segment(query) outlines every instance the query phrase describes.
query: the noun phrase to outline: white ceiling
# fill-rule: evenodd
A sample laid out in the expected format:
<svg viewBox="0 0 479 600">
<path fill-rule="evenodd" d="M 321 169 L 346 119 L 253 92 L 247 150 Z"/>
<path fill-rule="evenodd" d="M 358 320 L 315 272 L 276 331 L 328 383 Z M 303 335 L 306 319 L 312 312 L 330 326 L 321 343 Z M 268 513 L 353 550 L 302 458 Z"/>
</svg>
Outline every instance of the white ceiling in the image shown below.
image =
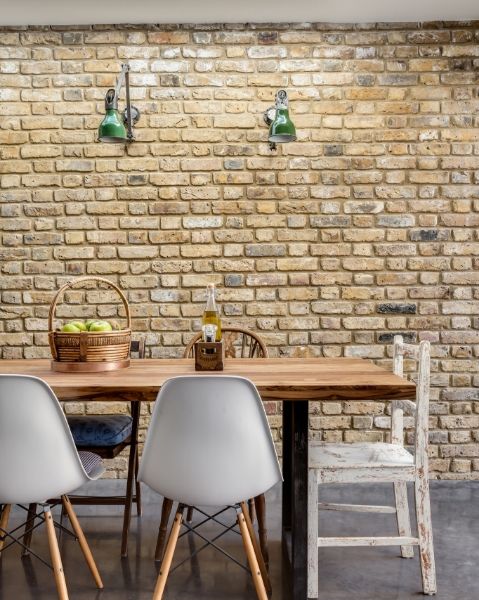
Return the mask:
<svg viewBox="0 0 479 600">
<path fill-rule="evenodd" d="M 440 20 L 461 21 L 479 19 L 479 0 L 202 0 L 0 0 L 0 25 L 45 25 L 147 23 L 219 23 L 338 22 L 342 23 L 405 22 Z"/>
</svg>

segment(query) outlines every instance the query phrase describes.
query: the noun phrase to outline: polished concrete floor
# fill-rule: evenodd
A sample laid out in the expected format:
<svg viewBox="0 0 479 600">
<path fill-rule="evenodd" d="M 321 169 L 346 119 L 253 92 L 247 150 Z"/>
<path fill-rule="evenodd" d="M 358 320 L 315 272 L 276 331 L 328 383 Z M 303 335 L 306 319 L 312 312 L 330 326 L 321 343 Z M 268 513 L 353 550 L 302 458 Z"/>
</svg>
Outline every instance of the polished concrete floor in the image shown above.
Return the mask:
<svg viewBox="0 0 479 600">
<path fill-rule="evenodd" d="M 153 559 L 159 513 L 159 497 L 145 490 L 144 514 L 140 519 L 133 517 L 128 559 L 120 559 L 121 511 L 115 507 L 76 507 L 103 577 L 105 588 L 102 592 L 96 591 L 76 542 L 63 535 L 61 546 L 71 600 L 142 600 L 151 599 L 157 573 Z M 437 600 L 479 600 L 479 482 L 431 482 L 432 506 L 439 590 Z M 421 583 L 417 554 L 415 560 L 400 559 L 396 548 L 322 549 L 320 553 L 320 600 L 410 600 L 420 598 Z M 207 549 L 194 559 L 188 561 L 171 575 L 166 588 L 165 600 L 243 600 L 255 598 L 255 592 L 248 574 L 213 549 Z M 56 596 L 51 571 L 33 558 L 21 559 L 19 548 L 9 548 L 0 560 L 0 600 L 54 600 Z M 395 524 L 393 515 L 365 515 L 323 512 L 320 527 L 322 534 L 395 534 Z M 272 600 L 291 600 L 281 565 L 280 526 L 280 494 L 277 488 L 268 493 L 268 519 L 270 542 L 271 574 L 274 591 Z M 327 486 L 322 493 L 322 500 L 384 504 L 392 500 L 392 488 L 387 486 Z M 224 548 L 239 558 L 243 559 L 241 539 L 231 532 L 223 541 Z M 180 540 L 176 559 L 186 558 L 191 549 L 201 545 L 201 539 L 191 539 L 191 534 Z M 34 549 L 44 555 L 48 552 L 43 527 L 34 535 Z M 124 482 L 103 481 L 91 484 L 109 492 L 120 489 Z M 18 523 L 20 516 L 17 509 L 10 524 Z M 209 527 L 204 531 L 214 534 L 215 528 Z"/>
</svg>

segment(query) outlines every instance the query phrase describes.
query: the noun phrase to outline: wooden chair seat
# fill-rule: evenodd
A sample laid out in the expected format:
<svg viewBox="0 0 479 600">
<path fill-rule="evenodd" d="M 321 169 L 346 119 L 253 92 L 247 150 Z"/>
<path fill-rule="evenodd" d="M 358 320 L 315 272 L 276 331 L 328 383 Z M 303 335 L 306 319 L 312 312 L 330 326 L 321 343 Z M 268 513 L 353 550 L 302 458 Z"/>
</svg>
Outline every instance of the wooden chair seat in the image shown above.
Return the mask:
<svg viewBox="0 0 479 600">
<path fill-rule="evenodd" d="M 98 455 L 104 459 L 111 459 L 115 458 L 126 448 L 131 445 L 131 438 L 130 436 L 122 442 L 118 444 L 111 446 L 88 446 L 78 445 L 76 446 L 78 451 L 89 451 L 94 453 Z"/>
<path fill-rule="evenodd" d="M 310 444 L 309 463 L 309 468 L 328 469 L 348 469 L 367 468 L 371 469 L 378 468 L 410 466 L 414 464 L 414 456 L 401 445 L 382 443 L 367 443 L 333 444 L 319 442 Z"/>
</svg>

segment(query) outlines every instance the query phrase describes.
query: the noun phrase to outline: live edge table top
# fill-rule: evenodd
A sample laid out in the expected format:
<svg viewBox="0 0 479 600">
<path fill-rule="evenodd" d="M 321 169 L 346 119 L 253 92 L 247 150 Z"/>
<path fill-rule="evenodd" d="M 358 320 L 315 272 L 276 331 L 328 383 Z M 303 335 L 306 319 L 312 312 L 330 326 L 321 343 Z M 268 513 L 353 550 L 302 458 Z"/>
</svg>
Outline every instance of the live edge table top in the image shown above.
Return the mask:
<svg viewBox="0 0 479 600">
<path fill-rule="evenodd" d="M 186 375 L 201 376 L 212 375 L 216 376 L 227 375 L 243 376 L 253 381 L 264 400 L 360 400 L 414 398 L 416 385 L 406 379 L 397 376 L 369 360 L 350 358 L 285 358 L 249 359 L 226 359 L 224 372 L 195 372 L 193 359 L 144 359 L 132 360 L 130 367 L 109 372 L 89 373 L 64 373 L 51 371 L 49 360 L 38 359 L 0 360 L 0 374 L 18 374 L 35 376 L 47 381 L 60 399 L 77 398 L 83 396 L 131 392 L 145 394 L 156 393 L 165 381 L 172 377 Z"/>
</svg>

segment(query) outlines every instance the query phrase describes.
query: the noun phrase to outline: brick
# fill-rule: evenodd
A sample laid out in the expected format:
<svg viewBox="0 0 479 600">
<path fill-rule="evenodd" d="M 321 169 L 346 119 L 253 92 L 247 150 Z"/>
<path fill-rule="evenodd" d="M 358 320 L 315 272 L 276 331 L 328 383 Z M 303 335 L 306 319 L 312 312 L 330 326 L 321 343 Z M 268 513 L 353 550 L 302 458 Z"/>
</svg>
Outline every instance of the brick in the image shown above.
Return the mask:
<svg viewBox="0 0 479 600">
<path fill-rule="evenodd" d="M 205 228 L 213 228 L 220 227 L 223 222 L 223 218 L 218 216 L 207 216 L 203 217 L 183 217 L 183 226 L 188 229 Z"/>
<path fill-rule="evenodd" d="M 414 304 L 405 304 L 387 303 L 377 305 L 377 312 L 384 314 L 415 314 L 417 311 L 417 306 Z"/>
</svg>

